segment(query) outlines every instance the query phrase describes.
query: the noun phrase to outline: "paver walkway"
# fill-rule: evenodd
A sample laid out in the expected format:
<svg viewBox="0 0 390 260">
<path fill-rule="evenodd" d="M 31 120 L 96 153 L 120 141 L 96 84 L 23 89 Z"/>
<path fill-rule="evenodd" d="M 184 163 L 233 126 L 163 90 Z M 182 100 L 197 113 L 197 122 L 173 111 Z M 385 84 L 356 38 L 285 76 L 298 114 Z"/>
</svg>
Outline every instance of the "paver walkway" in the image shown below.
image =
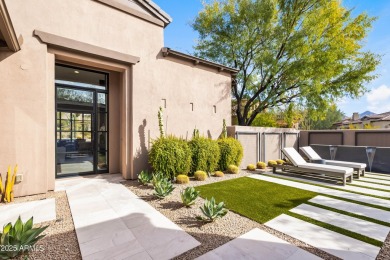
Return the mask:
<svg viewBox="0 0 390 260">
<path fill-rule="evenodd" d="M 375 259 L 379 252 L 380 248 L 346 236 L 335 232 L 295 218 L 284 214 L 283 214 L 264 224 L 279 231 L 287 234 L 331 254 L 344 259 L 358 260 L 363 259 Z"/>
<path fill-rule="evenodd" d="M 270 177 L 264 174 L 260 175 L 259 174 L 249 175 L 248 177 L 261 180 L 275 183 L 283 185 L 297 188 L 311 191 L 324 194 L 330 195 L 352 200 L 366 203 L 380 206 L 390 208 L 390 200 L 383 199 L 362 195 L 353 193 L 346 191 L 337 190 L 330 188 L 322 187 L 309 184 L 302 183 L 294 181 L 295 180 L 303 181 L 301 179 L 290 177 L 285 177 L 292 180 L 281 179 L 281 178 Z M 324 183 L 315 182 L 322 185 Z M 304 180 L 306 183 L 310 181 Z M 336 186 L 339 187 L 341 186 Z"/>
<path fill-rule="evenodd" d="M 369 172 L 365 174 L 365 177 L 380 179 L 386 180 L 390 180 L 390 174 L 386 174 L 370 173 Z"/>
<path fill-rule="evenodd" d="M 282 260 L 286 259 L 291 260 L 297 260 L 322 259 L 318 257 L 270 234 L 257 228 L 255 228 L 247 233 L 215 249 L 196 259 L 203 260 L 221 260 L 252 259 L 267 259 Z"/>
<path fill-rule="evenodd" d="M 80 248 L 83 259 L 171 259 L 201 244 L 163 215 L 118 182 L 122 179 L 120 175 L 101 175 L 85 178 L 81 177 L 56 181 L 56 190 L 66 190 Z"/>
<path fill-rule="evenodd" d="M 56 220 L 56 206 L 54 198 L 48 199 L 18 203 L 14 203 L 9 205 L 4 205 L 0 206 L 0 225 L 1 229 L 6 223 L 7 225 L 10 221 L 14 224 L 18 217 L 21 216 L 22 221 L 24 222 L 34 216 L 34 224 L 43 222 L 47 221 Z"/>
<path fill-rule="evenodd" d="M 390 192 L 390 186 L 388 185 L 382 185 L 378 183 L 377 184 L 368 182 L 361 180 L 357 181 L 359 180 L 354 180 L 353 183 L 354 184 L 367 187 L 368 188 L 373 188 L 386 190 Z"/>
<path fill-rule="evenodd" d="M 386 185 L 390 185 L 390 180 L 378 179 L 376 179 L 368 177 L 361 177 L 359 180 L 376 183 Z"/>
</svg>

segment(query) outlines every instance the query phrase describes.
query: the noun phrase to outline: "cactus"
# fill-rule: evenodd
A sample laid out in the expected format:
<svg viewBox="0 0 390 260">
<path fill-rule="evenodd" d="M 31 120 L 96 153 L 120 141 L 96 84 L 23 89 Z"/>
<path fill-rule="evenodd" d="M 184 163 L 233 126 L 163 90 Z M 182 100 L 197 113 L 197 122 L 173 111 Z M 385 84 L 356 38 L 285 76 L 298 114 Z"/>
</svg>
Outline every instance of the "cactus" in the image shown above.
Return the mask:
<svg viewBox="0 0 390 260">
<path fill-rule="evenodd" d="M 250 164 L 247 166 L 247 170 L 251 171 L 255 171 L 256 170 L 256 166 L 254 164 Z"/>
<path fill-rule="evenodd" d="M 189 183 L 189 178 L 188 176 L 183 174 L 178 174 L 180 175 L 177 175 L 176 179 L 176 183 L 181 184 L 185 184 Z"/>
<path fill-rule="evenodd" d="M 239 168 L 237 166 L 233 165 L 229 165 L 227 170 L 228 172 L 229 173 L 234 174 L 238 174 L 239 172 Z"/>
<path fill-rule="evenodd" d="M 165 135 L 164 131 L 163 116 L 163 111 L 162 107 L 159 107 L 158 116 L 159 125 L 160 137 L 164 137 Z"/>
<path fill-rule="evenodd" d="M 268 162 L 268 166 L 271 167 L 272 167 L 278 164 L 277 163 L 275 160 L 269 160 Z"/>
<path fill-rule="evenodd" d="M 223 119 L 223 126 L 221 134 L 219 137 L 219 139 L 227 138 L 227 130 L 226 121 L 227 120 Z"/>
<path fill-rule="evenodd" d="M 216 177 L 224 177 L 224 173 L 220 171 L 216 171 L 216 173 L 215 171 L 213 176 Z"/>
<path fill-rule="evenodd" d="M 196 171 L 194 174 L 194 178 L 197 180 L 202 181 L 206 180 L 208 175 L 207 174 L 206 172 L 202 171 Z"/>
<path fill-rule="evenodd" d="M 0 188 L 1 198 L 0 202 L 3 201 L 6 203 L 12 202 L 14 199 L 14 195 L 13 188 L 15 183 L 17 171 L 18 171 L 18 167 L 17 164 L 14 168 L 14 172 L 12 176 L 11 171 L 11 166 L 8 167 L 8 169 L 5 182 L 5 188 L 4 186 L 3 188 L 1 174 L 0 177 Z"/>
<path fill-rule="evenodd" d="M 199 131 L 200 130 L 195 128 L 193 132 L 193 140 L 195 138 L 199 138 L 200 136 Z"/>
<path fill-rule="evenodd" d="M 258 169 L 265 169 L 267 165 L 266 163 L 259 161 L 259 163 L 258 161 L 256 165 Z"/>
</svg>

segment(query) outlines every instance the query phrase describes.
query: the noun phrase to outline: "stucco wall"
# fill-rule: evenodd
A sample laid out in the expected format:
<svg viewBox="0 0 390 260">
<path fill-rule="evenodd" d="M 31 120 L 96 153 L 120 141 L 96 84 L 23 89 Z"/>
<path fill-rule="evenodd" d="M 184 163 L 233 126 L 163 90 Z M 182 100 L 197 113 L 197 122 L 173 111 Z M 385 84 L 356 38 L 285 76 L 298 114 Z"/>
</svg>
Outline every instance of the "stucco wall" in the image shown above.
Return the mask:
<svg viewBox="0 0 390 260">
<path fill-rule="evenodd" d="M 216 138 L 221 130 L 223 117 L 230 125 L 230 74 L 201 66 L 195 67 L 192 63 L 161 57 L 161 50 L 163 43 L 163 28 L 159 26 L 92 0 L 33 0 L 29 1 L 17 0 L 5 0 L 6 4 L 17 35 L 23 38 L 22 50 L 16 53 L 0 52 L 0 89 L 3 96 L 0 106 L 2 122 L 0 126 L 0 172 L 4 172 L 8 164 L 19 164 L 20 172 L 24 174 L 24 181 L 16 186 L 16 196 L 45 192 L 54 188 L 55 160 L 55 144 L 54 69 L 55 58 L 60 56 L 48 52 L 48 47 L 33 36 L 33 31 L 38 30 L 123 53 L 140 57 L 140 62 L 127 72 L 115 74 L 120 91 L 112 93 L 120 99 L 120 118 L 115 118 L 121 125 L 117 141 L 121 143 L 121 149 L 114 151 L 120 158 L 122 166 L 117 168 L 118 160 L 110 159 L 115 161 L 115 165 L 110 165 L 110 171 L 121 171 L 125 178 L 134 178 L 140 169 L 146 167 L 147 151 L 150 146 L 150 140 L 158 136 L 157 110 L 162 104 L 162 99 L 166 99 L 167 108 L 163 110 L 167 133 L 190 137 L 195 126 L 204 134 Z M 83 65 L 99 68 L 92 58 L 82 61 Z M 125 107 L 122 101 L 128 94 L 131 104 Z M 123 161 L 134 160 L 130 167 L 123 166 Z M 123 143 L 131 147 L 130 153 L 124 152 Z M 123 142 L 123 136 L 128 134 L 133 140 Z M 131 91 L 124 93 L 124 87 L 132 87 Z M 127 109 L 129 116 L 124 116 L 123 109 Z M 190 108 L 190 103 L 194 103 L 194 112 Z M 214 104 L 217 108 L 217 114 L 213 110 Z M 110 129 L 115 128 L 110 121 Z M 104 70 L 110 72 L 107 65 Z"/>
</svg>

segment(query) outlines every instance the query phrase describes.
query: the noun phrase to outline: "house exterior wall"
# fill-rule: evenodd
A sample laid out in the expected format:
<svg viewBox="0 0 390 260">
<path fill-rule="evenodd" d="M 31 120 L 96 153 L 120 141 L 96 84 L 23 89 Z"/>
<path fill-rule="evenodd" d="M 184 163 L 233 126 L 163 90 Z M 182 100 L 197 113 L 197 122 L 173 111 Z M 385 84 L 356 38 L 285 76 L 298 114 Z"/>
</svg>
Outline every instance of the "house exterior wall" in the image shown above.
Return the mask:
<svg viewBox="0 0 390 260">
<path fill-rule="evenodd" d="M 32 0 L 27 2 L 22 0 L 5 0 L 17 36 L 23 38 L 22 49 L 16 53 L 0 52 L 0 89 L 3 96 L 0 106 L 2 122 L 0 126 L 0 170 L 3 174 L 8 164 L 19 164 L 20 173 L 24 174 L 24 181 L 15 186 L 15 195 L 20 196 L 45 192 L 54 189 L 55 173 L 55 118 L 54 63 L 59 60 L 103 70 L 110 73 L 110 126 L 110 150 L 117 145 L 110 153 L 110 173 L 121 172 L 125 179 L 135 178 L 139 171 L 147 166 L 147 151 L 150 147 L 150 142 L 158 136 L 158 127 L 157 112 L 165 98 L 164 121 L 167 133 L 189 138 L 195 126 L 205 135 L 216 138 L 221 130 L 223 118 L 230 124 L 231 98 L 230 89 L 231 77 L 229 72 L 219 72 L 215 69 L 168 57 L 162 57 L 161 52 L 163 45 L 163 27 L 136 17 L 93 0 Z M 119 52 L 140 57 L 140 62 L 132 66 L 113 62 L 49 47 L 33 36 L 34 29 Z M 190 103 L 195 104 L 192 112 Z M 215 114 L 213 106 L 218 109 Z"/>
</svg>

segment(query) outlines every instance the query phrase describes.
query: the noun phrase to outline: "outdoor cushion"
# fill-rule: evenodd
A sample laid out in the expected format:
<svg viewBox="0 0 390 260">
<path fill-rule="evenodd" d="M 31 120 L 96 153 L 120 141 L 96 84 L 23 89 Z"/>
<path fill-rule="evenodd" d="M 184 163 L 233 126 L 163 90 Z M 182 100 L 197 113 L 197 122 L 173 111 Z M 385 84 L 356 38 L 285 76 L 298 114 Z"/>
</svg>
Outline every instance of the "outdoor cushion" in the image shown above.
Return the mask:
<svg viewBox="0 0 390 260">
<path fill-rule="evenodd" d="M 325 164 L 332 165 L 340 166 L 349 167 L 357 169 L 365 169 L 367 164 L 363 163 L 349 162 L 343 161 L 329 160 L 325 160 Z M 321 159 L 321 157 L 316 153 L 312 147 L 308 146 L 304 147 L 302 147 L 300 148 L 302 152 L 304 152 L 307 157 L 311 160 L 316 159 Z"/>
<path fill-rule="evenodd" d="M 332 165 L 328 165 L 311 163 L 305 163 L 307 164 L 299 165 L 298 168 L 304 169 L 321 170 L 325 171 L 329 171 L 346 174 L 347 176 L 353 173 L 353 168 L 350 168 Z"/>
</svg>

